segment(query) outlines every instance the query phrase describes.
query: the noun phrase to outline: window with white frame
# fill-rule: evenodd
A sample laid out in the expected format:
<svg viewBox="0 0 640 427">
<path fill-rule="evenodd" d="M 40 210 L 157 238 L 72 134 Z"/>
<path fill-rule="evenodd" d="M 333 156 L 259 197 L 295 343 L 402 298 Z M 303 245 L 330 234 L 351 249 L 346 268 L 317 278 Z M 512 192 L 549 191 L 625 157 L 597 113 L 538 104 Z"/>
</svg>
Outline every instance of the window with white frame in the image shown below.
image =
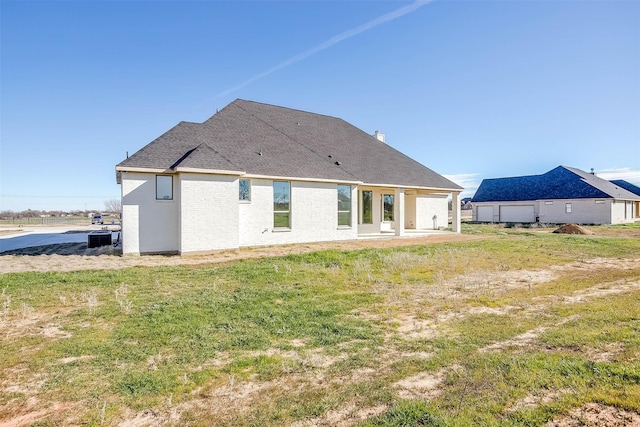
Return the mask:
<svg viewBox="0 0 640 427">
<path fill-rule="evenodd" d="M 169 175 L 156 175 L 156 200 L 173 200 L 173 177 Z"/>
<path fill-rule="evenodd" d="M 383 194 L 383 221 L 394 221 L 394 195 L 388 194 Z"/>
<path fill-rule="evenodd" d="M 240 179 L 239 182 L 239 200 L 241 201 L 245 201 L 247 202 L 251 200 L 251 181 L 247 179 Z"/>
<path fill-rule="evenodd" d="M 291 224 L 291 193 L 290 182 L 282 181 L 273 181 L 273 188 L 274 210 L 274 228 L 290 228 Z"/>
<path fill-rule="evenodd" d="M 571 213 L 572 211 L 572 204 L 570 203 L 565 203 L 565 213 Z"/>
<path fill-rule="evenodd" d="M 361 224 L 373 224 L 373 219 L 372 215 L 373 213 L 373 208 L 372 204 L 373 200 L 373 195 L 372 191 L 362 191 L 362 219 Z"/>
<path fill-rule="evenodd" d="M 351 186 L 347 185 L 338 185 L 337 188 L 338 221 L 338 226 L 351 226 Z"/>
</svg>

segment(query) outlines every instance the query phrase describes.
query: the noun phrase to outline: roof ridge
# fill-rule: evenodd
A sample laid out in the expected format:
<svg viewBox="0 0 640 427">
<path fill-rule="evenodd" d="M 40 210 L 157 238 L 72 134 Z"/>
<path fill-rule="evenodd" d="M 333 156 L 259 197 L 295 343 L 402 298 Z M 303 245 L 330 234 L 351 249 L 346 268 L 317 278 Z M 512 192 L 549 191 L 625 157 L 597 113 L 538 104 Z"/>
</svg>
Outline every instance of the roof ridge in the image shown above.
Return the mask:
<svg viewBox="0 0 640 427">
<path fill-rule="evenodd" d="M 339 166 L 336 162 L 330 161 L 316 151 L 296 139 L 288 134 L 277 128 L 270 123 L 264 120 L 252 112 L 247 110 L 239 105 L 235 106 L 254 117 L 261 122 L 283 136 L 297 144 L 306 150 L 309 151 L 319 158 L 321 161 L 335 164 Z M 356 180 L 359 178 L 348 171 L 342 168 L 343 171 Z M 269 104 L 258 103 L 253 101 L 245 101 L 265 105 Z M 274 106 L 274 107 L 286 109 L 290 109 L 286 107 L 280 107 Z M 332 117 L 336 120 L 338 118 Z M 314 114 L 313 112 L 308 114 Z M 329 115 L 324 117 L 330 117 Z"/>
<path fill-rule="evenodd" d="M 327 117 L 339 120 L 344 120 L 339 117 L 335 116 L 313 112 L 305 110 L 293 108 L 272 104 L 256 101 L 238 98 L 229 105 L 233 105 L 236 101 L 240 101 L 248 103 L 257 104 L 277 108 L 300 112 L 302 113 L 314 115 L 319 116 Z"/>
<path fill-rule="evenodd" d="M 210 149 L 211 150 L 216 154 L 218 155 L 230 164 L 234 166 L 234 167 L 238 167 L 238 165 L 237 165 L 223 154 L 219 151 L 214 148 L 215 147 L 210 146 L 208 142 L 204 142 L 200 144 L 200 146 L 203 145 Z"/>
<path fill-rule="evenodd" d="M 178 166 L 195 152 L 202 147 L 207 148 L 212 151 L 226 161 L 226 162 L 235 167 L 237 167 L 237 165 L 213 147 L 208 144 L 208 142 L 202 142 L 183 154 L 174 164 L 170 166 L 170 169 L 174 169 L 178 167 Z"/>
<path fill-rule="evenodd" d="M 174 169 L 187 158 L 199 147 L 203 144 L 202 143 L 187 151 L 175 162 L 170 167 L 170 169 Z"/>
</svg>

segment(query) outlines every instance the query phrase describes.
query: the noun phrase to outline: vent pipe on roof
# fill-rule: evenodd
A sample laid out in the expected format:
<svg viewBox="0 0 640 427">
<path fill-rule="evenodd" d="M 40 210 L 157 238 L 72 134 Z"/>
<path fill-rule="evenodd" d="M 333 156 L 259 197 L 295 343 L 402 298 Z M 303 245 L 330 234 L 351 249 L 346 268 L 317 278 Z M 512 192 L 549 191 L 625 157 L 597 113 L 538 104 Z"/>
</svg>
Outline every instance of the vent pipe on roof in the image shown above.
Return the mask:
<svg viewBox="0 0 640 427">
<path fill-rule="evenodd" d="M 595 175 L 594 168 L 591 168 L 591 174 L 594 175 Z"/>
<path fill-rule="evenodd" d="M 374 134 L 374 137 L 378 140 L 384 143 L 385 143 L 385 135 L 379 131 L 377 129 Z"/>
</svg>

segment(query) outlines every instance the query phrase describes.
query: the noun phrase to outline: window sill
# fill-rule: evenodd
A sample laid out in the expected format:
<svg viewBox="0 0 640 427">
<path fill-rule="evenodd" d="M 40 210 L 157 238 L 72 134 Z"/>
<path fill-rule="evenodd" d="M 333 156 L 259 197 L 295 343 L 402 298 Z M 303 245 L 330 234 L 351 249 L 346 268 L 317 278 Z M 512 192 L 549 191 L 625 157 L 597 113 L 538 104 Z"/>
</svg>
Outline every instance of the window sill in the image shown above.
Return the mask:
<svg viewBox="0 0 640 427">
<path fill-rule="evenodd" d="M 287 228 L 281 227 L 279 228 L 273 228 L 272 232 L 274 233 L 285 232 L 290 232 L 292 231 L 291 228 Z"/>
<path fill-rule="evenodd" d="M 345 226 L 347 225 L 340 226 L 340 225 L 336 228 L 339 230 L 348 230 L 352 229 L 352 226 Z"/>
</svg>

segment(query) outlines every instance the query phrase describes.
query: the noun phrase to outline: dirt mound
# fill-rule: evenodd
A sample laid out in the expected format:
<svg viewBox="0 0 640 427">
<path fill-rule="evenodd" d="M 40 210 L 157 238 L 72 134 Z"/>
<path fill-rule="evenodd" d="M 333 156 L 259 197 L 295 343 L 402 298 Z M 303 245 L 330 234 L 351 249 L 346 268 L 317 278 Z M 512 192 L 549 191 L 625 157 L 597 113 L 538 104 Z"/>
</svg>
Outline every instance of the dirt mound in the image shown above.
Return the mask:
<svg viewBox="0 0 640 427">
<path fill-rule="evenodd" d="M 553 231 L 553 233 L 564 234 L 574 234 L 587 235 L 591 235 L 595 234 L 595 233 L 580 226 L 575 224 L 567 224 Z"/>
</svg>

